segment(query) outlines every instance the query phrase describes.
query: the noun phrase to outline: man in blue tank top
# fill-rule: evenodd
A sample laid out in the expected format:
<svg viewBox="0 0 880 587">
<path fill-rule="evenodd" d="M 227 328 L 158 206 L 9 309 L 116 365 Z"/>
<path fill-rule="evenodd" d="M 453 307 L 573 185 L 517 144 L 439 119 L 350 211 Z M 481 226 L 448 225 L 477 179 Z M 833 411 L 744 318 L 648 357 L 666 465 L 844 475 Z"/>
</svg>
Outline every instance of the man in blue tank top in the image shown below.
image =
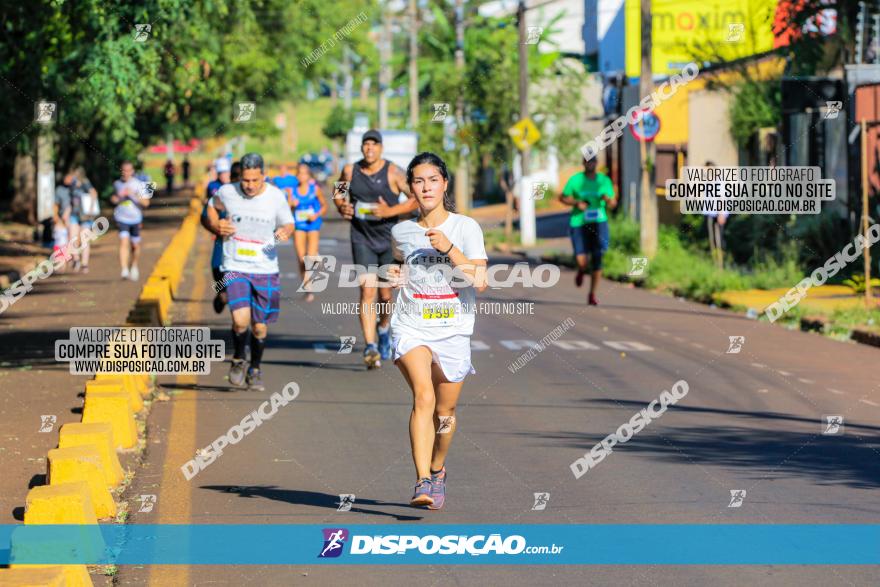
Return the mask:
<svg viewBox="0 0 880 587">
<path fill-rule="evenodd" d="M 397 222 L 397 216 L 412 213 L 418 206 L 416 199 L 411 196 L 404 172 L 394 164 L 382 158 L 382 135 L 376 130 L 369 130 L 362 137 L 362 160 L 344 167 L 338 181 L 348 183 L 347 197 L 343 198 L 334 192 L 334 202 L 341 215 L 351 223 L 351 244 L 354 263 L 366 267 L 366 273 L 360 276 L 360 321 L 366 345 L 364 361 L 369 369 L 380 367 L 382 358 L 388 361 L 391 357 L 390 320 L 390 307 L 392 296 L 387 280 L 377 275 L 379 267 L 394 263 L 391 241 L 391 229 Z M 409 198 L 404 202 L 398 203 L 401 192 Z M 377 297 L 381 305 L 378 313 L 376 306 Z"/>
</svg>

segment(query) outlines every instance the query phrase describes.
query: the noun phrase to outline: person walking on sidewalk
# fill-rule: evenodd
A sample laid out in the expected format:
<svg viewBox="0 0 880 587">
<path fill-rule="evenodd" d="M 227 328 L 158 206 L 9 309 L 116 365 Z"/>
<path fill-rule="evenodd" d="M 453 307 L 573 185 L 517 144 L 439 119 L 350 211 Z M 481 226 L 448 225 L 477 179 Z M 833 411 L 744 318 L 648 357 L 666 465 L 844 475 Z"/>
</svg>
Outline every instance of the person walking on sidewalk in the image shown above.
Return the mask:
<svg viewBox="0 0 880 587">
<path fill-rule="evenodd" d="M 360 321 L 365 341 L 364 361 L 368 369 L 381 367 L 381 360 L 391 359 L 391 345 L 389 329 L 390 314 L 387 309 L 392 298 L 385 277 L 378 277 L 378 268 L 392 264 L 391 231 L 399 215 L 413 212 L 419 204 L 411 196 L 403 171 L 392 163 L 382 158 L 382 135 L 376 130 L 369 130 L 362 137 L 362 159 L 343 168 L 338 181 L 348 185 L 347 197 L 343 198 L 338 191 L 334 192 L 334 201 L 340 214 L 352 224 L 350 233 L 352 253 L 355 264 L 366 268 L 366 273 L 360 275 Z M 399 204 L 398 196 L 402 192 L 409 200 Z M 381 303 L 378 312 L 376 306 L 377 297 Z M 377 342 L 377 313 L 378 317 L 378 347 Z"/>
<path fill-rule="evenodd" d="M 167 187 L 166 192 L 168 196 L 172 195 L 173 189 L 173 183 L 174 177 L 176 170 L 173 160 L 169 158 L 164 166 L 164 169 L 163 169 Z"/>
<path fill-rule="evenodd" d="M 121 166 L 121 179 L 114 181 L 114 192 L 111 198 L 111 202 L 116 205 L 113 216 L 118 228 L 120 241 L 119 258 L 121 269 L 121 278 L 138 282 L 139 276 L 138 262 L 141 246 L 141 233 L 143 218 L 142 210 L 149 206 L 152 192 L 147 185 L 134 176 L 134 165 L 129 161 L 124 161 Z"/>
<path fill-rule="evenodd" d="M 184 187 L 188 187 L 191 168 L 191 164 L 188 157 L 188 154 L 185 154 L 182 163 L 182 179 Z"/>
<path fill-rule="evenodd" d="M 584 171 L 574 174 L 566 183 L 558 199 L 563 203 L 572 207 L 569 230 L 577 263 L 576 286 L 581 287 L 590 262 L 592 272 L 588 300 L 588 305 L 598 305 L 596 294 L 601 276 L 603 256 L 608 248 L 610 240 L 606 207 L 613 210 L 617 203 L 614 193 L 613 184 L 608 176 L 596 171 L 597 163 L 595 159 L 583 158 Z"/>
<path fill-rule="evenodd" d="M 310 283 L 309 276 L 306 272 L 306 262 L 313 263 L 319 252 L 320 231 L 327 206 L 321 188 L 312 176 L 310 167 L 304 163 L 299 163 L 297 170 L 297 185 L 292 188 L 292 197 L 289 201 L 292 207 L 295 220 L 294 241 L 299 262 L 300 272 L 303 280 L 301 290 L 306 292 L 304 301 L 309 302 L 314 301 L 314 295 L 309 288 Z"/>
<path fill-rule="evenodd" d="M 449 175 L 444 161 L 435 154 L 425 152 L 415 157 L 407 168 L 407 181 L 419 206 L 418 220 L 405 220 L 392 228 L 394 259 L 405 266 L 394 265 L 389 271 L 389 277 L 399 293 L 391 319 L 391 326 L 394 361 L 412 390 L 413 404 L 409 425 L 412 452 L 417 481 L 411 505 L 440 509 L 446 500 L 446 458 L 456 427 L 455 409 L 466 375 L 475 373 L 471 361 L 471 337 L 474 331 L 476 293 L 486 289 L 487 256 L 481 227 L 473 218 L 454 213 L 454 201 L 447 193 Z"/>
<path fill-rule="evenodd" d="M 223 240 L 223 253 L 221 269 L 226 275 L 228 302 L 232 317 L 232 333 L 234 352 L 229 378 L 231 384 L 239 388 L 245 384 L 252 390 L 263 391 L 261 365 L 269 324 L 278 320 L 280 306 L 280 279 L 276 243 L 288 240 L 294 231 L 294 220 L 284 194 L 276 187 L 266 182 L 264 160 L 259 154 L 250 153 L 241 158 L 241 181 L 222 186 L 209 201 L 207 211 L 207 228 Z M 246 364 L 245 349 L 250 338 L 250 366 Z M 226 218 L 221 219 L 220 212 L 226 212 Z"/>
<path fill-rule="evenodd" d="M 71 241 L 79 238 L 83 230 L 91 229 L 95 220 L 100 214 L 100 205 L 97 191 L 87 177 L 83 168 L 79 167 L 75 171 L 76 178 L 71 207 Z M 89 273 L 90 247 L 90 239 L 84 239 L 80 244 L 78 253 L 74 251 L 74 270 Z"/>
</svg>

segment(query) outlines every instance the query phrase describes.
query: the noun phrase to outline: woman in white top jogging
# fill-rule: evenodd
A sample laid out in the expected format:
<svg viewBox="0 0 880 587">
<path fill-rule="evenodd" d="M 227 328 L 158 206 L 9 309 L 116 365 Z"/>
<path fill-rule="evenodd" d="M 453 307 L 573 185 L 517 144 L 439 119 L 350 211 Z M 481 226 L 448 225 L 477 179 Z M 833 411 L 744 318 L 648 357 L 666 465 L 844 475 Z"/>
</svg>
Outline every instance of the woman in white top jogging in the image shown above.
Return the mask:
<svg viewBox="0 0 880 587">
<path fill-rule="evenodd" d="M 425 152 L 415 157 L 407 168 L 407 182 L 419 205 L 419 218 L 397 223 L 392 230 L 392 243 L 395 259 L 404 265 L 393 265 L 387 275 L 399 293 L 391 318 L 393 358 L 413 392 L 413 406 L 409 427 L 417 481 L 411 505 L 440 509 L 445 501 L 446 477 L 445 459 L 456 427 L 455 408 L 465 377 L 475 372 L 472 366 L 470 341 L 475 321 L 474 309 L 476 292 L 485 290 L 487 257 L 480 225 L 472 218 L 454 213 L 454 201 L 447 196 L 448 174 L 445 162 L 435 154 Z"/>
</svg>

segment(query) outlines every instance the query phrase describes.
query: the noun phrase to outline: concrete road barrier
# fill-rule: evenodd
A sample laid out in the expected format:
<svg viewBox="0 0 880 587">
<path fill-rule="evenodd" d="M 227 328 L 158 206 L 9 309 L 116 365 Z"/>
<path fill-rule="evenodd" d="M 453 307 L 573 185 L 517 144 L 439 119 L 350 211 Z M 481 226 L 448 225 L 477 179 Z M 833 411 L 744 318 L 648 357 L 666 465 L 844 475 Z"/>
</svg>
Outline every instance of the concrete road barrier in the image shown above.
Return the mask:
<svg viewBox="0 0 880 587">
<path fill-rule="evenodd" d="M 0 569 L 0 585 L 7 587 L 94 587 L 85 565 L 56 565 L 52 566 L 32 565 L 14 565 L 8 569 Z"/>
<path fill-rule="evenodd" d="M 98 448 L 92 445 L 85 445 L 65 448 L 51 449 L 48 454 L 48 477 L 49 485 L 64 483 L 72 481 L 84 481 L 88 483 L 89 488 L 96 515 L 99 519 L 111 518 L 115 517 L 117 510 L 116 504 L 107 486 L 103 463 Z"/>
<path fill-rule="evenodd" d="M 116 487 L 124 478 L 124 473 L 114 447 L 112 425 L 104 422 L 86 424 L 82 423 L 68 423 L 62 426 L 59 433 L 59 448 L 66 448 L 86 445 L 96 447 L 100 455 L 108 487 Z"/>
<path fill-rule="evenodd" d="M 114 392 L 123 391 L 129 395 L 130 403 L 133 413 L 137 413 L 143 409 L 144 405 L 143 399 L 134 381 L 130 379 L 125 379 L 121 377 L 115 378 L 107 378 L 99 380 L 86 381 L 86 396 L 90 391 L 95 392 Z"/>
<path fill-rule="evenodd" d="M 91 492 L 87 481 L 78 480 L 51 485 L 37 486 L 29 491 L 26 497 L 24 520 L 25 525 L 62 524 L 98 524 L 97 517 L 91 497 Z"/>
<path fill-rule="evenodd" d="M 134 447 L 137 443 L 137 429 L 133 414 L 131 410 L 129 394 L 125 392 L 101 392 L 95 395 L 86 394 L 82 422 L 87 423 L 105 422 L 110 423 L 113 429 L 113 443 L 115 449 L 125 449 Z"/>
</svg>

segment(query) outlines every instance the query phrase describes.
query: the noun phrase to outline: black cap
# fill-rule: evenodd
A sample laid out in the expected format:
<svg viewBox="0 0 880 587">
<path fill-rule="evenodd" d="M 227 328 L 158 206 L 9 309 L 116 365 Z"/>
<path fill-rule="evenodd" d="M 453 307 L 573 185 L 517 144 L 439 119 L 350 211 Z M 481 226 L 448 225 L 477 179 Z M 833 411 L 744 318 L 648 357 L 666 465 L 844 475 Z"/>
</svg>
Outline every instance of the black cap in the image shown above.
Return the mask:
<svg viewBox="0 0 880 587">
<path fill-rule="evenodd" d="M 372 140 L 380 144 L 382 143 L 382 136 L 378 130 L 371 129 L 364 134 L 362 138 L 362 144 L 368 140 Z"/>
</svg>

